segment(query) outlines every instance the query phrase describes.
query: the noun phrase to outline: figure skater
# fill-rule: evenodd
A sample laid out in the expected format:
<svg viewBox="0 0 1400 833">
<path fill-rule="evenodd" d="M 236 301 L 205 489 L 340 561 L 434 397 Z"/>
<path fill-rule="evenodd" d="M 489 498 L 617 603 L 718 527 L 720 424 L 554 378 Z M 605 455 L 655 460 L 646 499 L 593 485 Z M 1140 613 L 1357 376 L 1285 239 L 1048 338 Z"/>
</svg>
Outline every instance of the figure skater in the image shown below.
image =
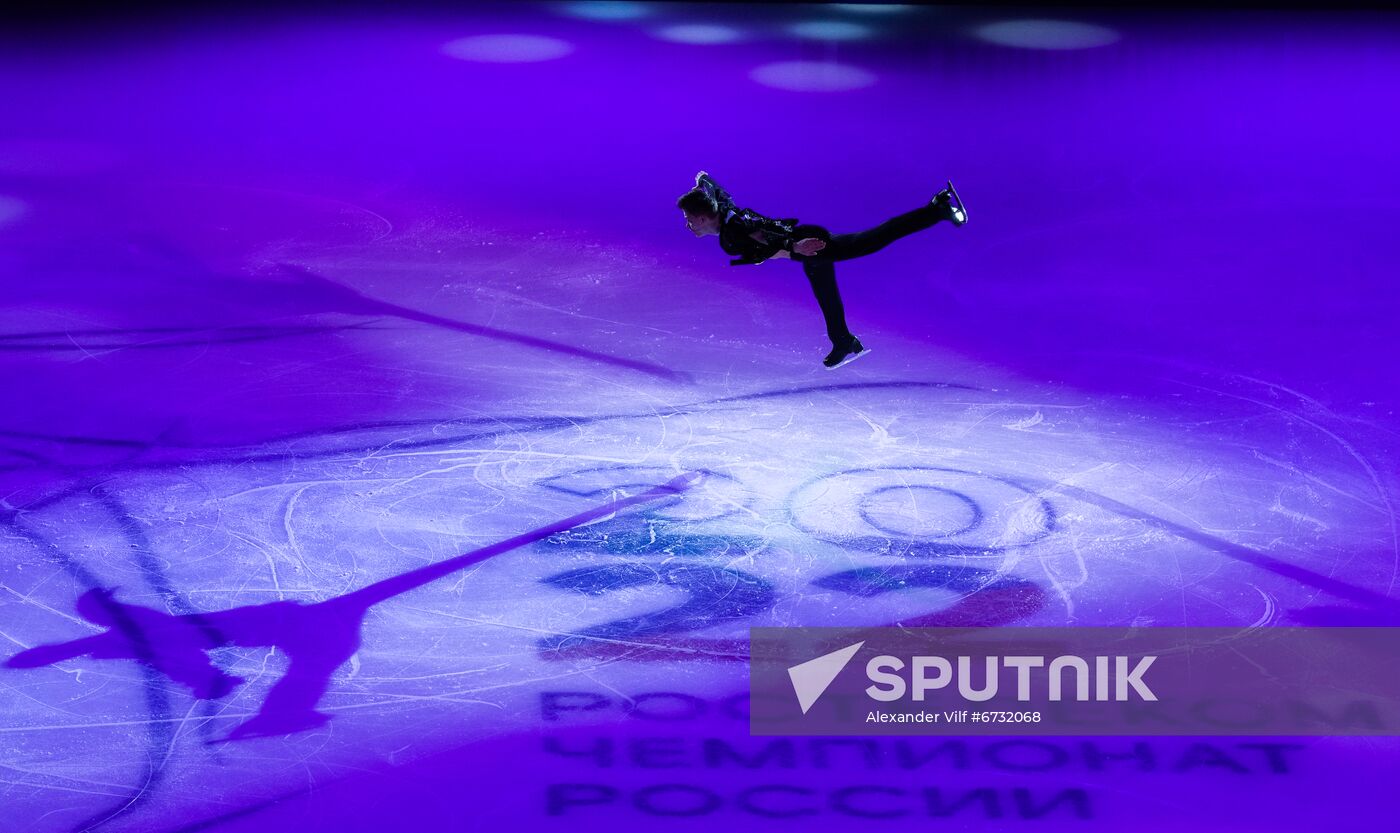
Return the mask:
<svg viewBox="0 0 1400 833">
<path fill-rule="evenodd" d="M 717 235 L 722 249 L 734 257 L 730 265 L 758 264 L 772 258 L 788 258 L 801 262 L 823 314 L 833 348 L 822 363 L 833 370 L 870 352 L 849 330 L 835 277 L 835 263 L 874 253 L 894 241 L 947 219 L 959 228 L 967 222 L 967 211 L 950 181 L 924 206 L 897 216 L 866 231 L 833 236 L 827 229 L 792 219 L 773 219 L 751 210 L 737 207 L 730 195 L 703 170 L 696 175 L 695 187 L 680 197 L 676 204 L 684 213 L 688 228 L 698 237 Z"/>
</svg>

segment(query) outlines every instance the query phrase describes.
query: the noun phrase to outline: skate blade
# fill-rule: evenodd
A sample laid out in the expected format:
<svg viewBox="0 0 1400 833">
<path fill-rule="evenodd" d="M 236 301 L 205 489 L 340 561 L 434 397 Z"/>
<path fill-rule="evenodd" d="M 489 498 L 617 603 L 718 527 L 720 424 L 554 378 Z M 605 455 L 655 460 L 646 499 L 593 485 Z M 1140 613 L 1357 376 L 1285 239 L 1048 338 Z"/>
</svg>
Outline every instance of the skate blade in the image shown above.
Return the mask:
<svg viewBox="0 0 1400 833">
<path fill-rule="evenodd" d="M 868 347 L 860 352 L 849 355 L 836 365 L 825 367 L 826 370 L 833 371 L 845 366 L 858 359 L 867 355 L 872 351 Z"/>
<path fill-rule="evenodd" d="M 968 217 L 966 209 L 958 193 L 951 180 L 946 181 L 947 189 L 951 194 L 953 206 L 952 204 L 953 221 L 955 225 L 960 227 L 966 224 Z"/>
</svg>

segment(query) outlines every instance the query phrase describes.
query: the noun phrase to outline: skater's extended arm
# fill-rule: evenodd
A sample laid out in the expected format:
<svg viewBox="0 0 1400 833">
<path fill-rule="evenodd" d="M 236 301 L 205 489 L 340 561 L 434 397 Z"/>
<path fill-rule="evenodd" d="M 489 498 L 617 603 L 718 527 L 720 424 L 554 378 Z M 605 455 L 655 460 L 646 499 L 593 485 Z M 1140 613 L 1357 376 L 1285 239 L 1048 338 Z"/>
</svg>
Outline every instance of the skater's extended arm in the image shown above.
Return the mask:
<svg viewBox="0 0 1400 833">
<path fill-rule="evenodd" d="M 731 260 L 731 265 L 744 265 L 761 263 L 769 259 L 789 259 L 794 254 L 810 257 L 818 253 L 826 247 L 826 242 L 818 238 L 805 238 L 795 242 L 785 241 L 780 248 L 765 257 L 749 256 Z M 754 236 L 754 239 L 763 244 L 767 245 L 768 241 L 763 237 Z M 754 234 L 763 234 L 759 232 Z"/>
<path fill-rule="evenodd" d="M 115 641 L 111 631 L 65 642 L 36 646 L 25 650 L 7 659 L 4 665 L 14 668 L 33 668 L 50 665 L 79 657 L 88 654 L 103 654 L 105 649 L 110 648 Z"/>
<path fill-rule="evenodd" d="M 826 242 L 816 238 L 805 238 L 791 244 L 791 247 L 778 250 L 768 259 L 789 259 L 794 254 L 809 257 L 816 254 L 826 247 Z"/>
</svg>

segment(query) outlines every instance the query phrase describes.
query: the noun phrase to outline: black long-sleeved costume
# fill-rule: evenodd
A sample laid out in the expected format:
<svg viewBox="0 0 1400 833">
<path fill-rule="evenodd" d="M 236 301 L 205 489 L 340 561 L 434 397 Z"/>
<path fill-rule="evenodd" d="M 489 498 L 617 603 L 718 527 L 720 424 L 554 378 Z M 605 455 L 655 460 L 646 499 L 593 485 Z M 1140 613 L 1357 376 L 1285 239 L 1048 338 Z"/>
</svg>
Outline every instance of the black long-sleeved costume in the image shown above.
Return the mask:
<svg viewBox="0 0 1400 833">
<path fill-rule="evenodd" d="M 705 173 L 697 177 L 697 185 L 714 200 L 719 210 L 721 247 L 726 253 L 737 256 L 730 265 L 760 264 L 781 250 L 791 252 L 791 259 L 801 263 L 824 316 L 828 335 L 834 345 L 846 345 L 853 337 L 847 326 L 844 309 L 836 283 L 834 263 L 870 254 L 907 235 L 929 227 L 943 218 L 931 204 L 897 216 L 873 228 L 858 233 L 834 235 L 821 226 L 798 223 L 797 219 L 774 220 L 751 210 L 737 208 L 729 194 Z M 827 244 L 817 255 L 805 256 L 793 252 L 793 243 L 806 238 L 817 238 Z"/>
<path fill-rule="evenodd" d="M 706 173 L 697 177 L 697 185 L 718 205 L 720 224 L 720 244 L 725 253 L 737 256 L 730 261 L 731 265 L 746 265 L 760 263 L 772 257 L 780 250 L 792 252 L 792 244 L 799 238 L 795 235 L 798 219 L 773 219 L 751 210 L 736 207 L 730 195 Z"/>
</svg>

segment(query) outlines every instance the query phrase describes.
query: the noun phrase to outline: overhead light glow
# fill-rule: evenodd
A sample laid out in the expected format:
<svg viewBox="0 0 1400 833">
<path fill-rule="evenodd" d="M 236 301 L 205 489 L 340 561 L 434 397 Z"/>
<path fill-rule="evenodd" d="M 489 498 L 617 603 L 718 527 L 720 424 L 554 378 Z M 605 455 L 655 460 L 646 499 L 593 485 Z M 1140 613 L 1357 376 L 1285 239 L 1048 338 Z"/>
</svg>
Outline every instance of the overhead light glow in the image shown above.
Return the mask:
<svg viewBox="0 0 1400 833">
<path fill-rule="evenodd" d="M 653 10 L 648 4 L 623 0 L 591 0 L 593 1 L 568 3 L 563 8 L 564 12 L 570 16 L 592 20 L 606 21 L 638 19 L 650 15 Z"/>
<path fill-rule="evenodd" d="M 836 3 L 829 6 L 840 11 L 852 13 L 877 15 L 902 13 L 912 8 L 910 4 L 894 4 Z"/>
<path fill-rule="evenodd" d="M 494 63 L 520 63 L 545 61 L 564 57 L 573 51 L 572 45 L 562 40 L 542 36 L 519 34 L 496 34 L 466 37 L 449 42 L 442 47 L 442 52 L 451 57 L 463 60 Z"/>
<path fill-rule="evenodd" d="M 844 21 L 838 21 L 819 20 L 795 23 L 789 27 L 789 31 L 800 37 L 817 40 L 839 41 L 844 40 L 857 40 L 869 37 L 871 33 L 870 28 L 860 24 Z"/>
<path fill-rule="evenodd" d="M 983 40 L 999 45 L 1020 48 L 1050 50 L 1069 50 L 1099 47 L 1116 42 L 1119 38 L 1118 33 L 1106 27 L 1078 22 L 1057 20 L 1017 20 L 999 22 L 980 26 L 975 31 L 976 36 Z"/>
<path fill-rule="evenodd" d="M 744 38 L 739 31 L 726 26 L 707 24 L 680 24 L 659 29 L 653 34 L 660 39 L 672 42 L 699 45 L 712 45 L 736 42 Z"/>
<path fill-rule="evenodd" d="M 831 62 L 793 61 L 767 64 L 754 69 L 750 74 L 751 79 L 766 86 L 784 90 L 800 92 L 834 92 L 858 89 L 873 85 L 877 79 L 874 74 L 858 67 Z"/>
</svg>

